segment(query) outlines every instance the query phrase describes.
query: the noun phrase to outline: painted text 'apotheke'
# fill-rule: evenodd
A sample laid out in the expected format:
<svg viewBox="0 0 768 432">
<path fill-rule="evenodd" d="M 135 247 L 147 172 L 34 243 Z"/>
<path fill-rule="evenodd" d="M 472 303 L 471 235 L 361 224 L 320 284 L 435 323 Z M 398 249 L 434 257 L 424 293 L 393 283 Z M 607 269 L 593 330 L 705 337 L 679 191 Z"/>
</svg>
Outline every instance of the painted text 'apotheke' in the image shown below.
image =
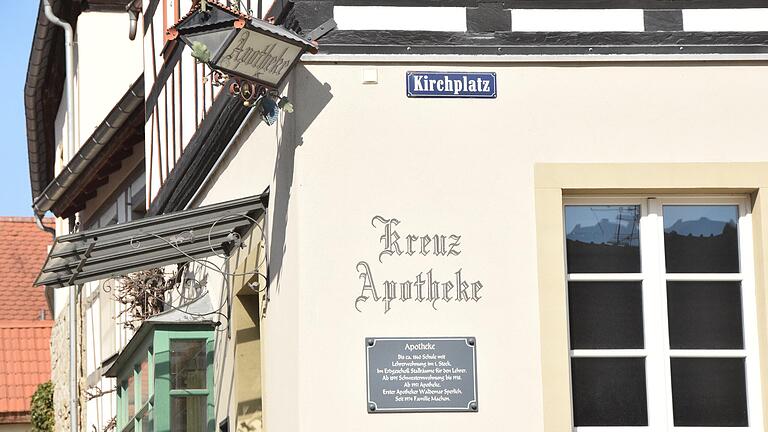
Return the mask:
<svg viewBox="0 0 768 432">
<path fill-rule="evenodd" d="M 383 302 L 385 314 L 391 309 L 393 300 L 399 299 L 401 302 L 414 301 L 421 303 L 426 301 L 437 311 L 437 302 L 478 302 L 481 298 L 480 292 L 484 285 L 478 280 L 468 283 L 461 268 L 449 276 L 440 279 L 433 275 L 433 269 L 418 273 L 414 278 L 403 281 L 385 280 L 378 285 L 384 289 L 377 289 L 377 282 L 370 265 L 367 261 L 361 261 L 355 266 L 362 284 L 360 294 L 355 301 L 355 308 L 361 312 L 360 304 L 368 301 Z M 427 235 L 399 234 L 396 227 L 401 223 L 399 219 L 376 216 L 371 221 L 373 227 L 383 230 L 380 240 L 383 247 L 378 256 L 379 261 L 383 263 L 383 257 L 412 256 L 416 255 L 445 257 L 458 256 L 462 253 L 461 246 L 461 236 L 454 234 L 433 234 Z"/>
</svg>

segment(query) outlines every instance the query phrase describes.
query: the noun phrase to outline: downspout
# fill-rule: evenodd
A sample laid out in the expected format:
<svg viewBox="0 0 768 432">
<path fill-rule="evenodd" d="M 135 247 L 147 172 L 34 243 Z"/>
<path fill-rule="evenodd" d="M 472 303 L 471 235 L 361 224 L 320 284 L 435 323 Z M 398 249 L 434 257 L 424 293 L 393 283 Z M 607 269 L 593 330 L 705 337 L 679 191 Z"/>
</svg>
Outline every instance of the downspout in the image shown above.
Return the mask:
<svg viewBox="0 0 768 432">
<path fill-rule="evenodd" d="M 133 0 L 126 6 L 126 10 L 129 16 L 129 40 L 133 41 L 136 37 L 138 26 L 138 14 L 142 11 L 141 0 Z"/>
<path fill-rule="evenodd" d="M 35 217 L 35 222 L 38 228 L 43 231 L 50 233 L 53 237 L 55 240 L 56 234 L 56 230 L 53 228 L 44 225 L 43 220 L 42 222 L 44 215 L 42 214 L 37 214 L 36 212 Z"/>
<path fill-rule="evenodd" d="M 55 25 L 63 28 L 65 37 L 66 77 L 65 75 L 66 89 L 67 127 L 69 159 L 75 154 L 75 127 L 74 118 L 75 114 L 74 99 L 74 43 L 72 26 L 55 15 L 50 4 L 50 0 L 43 0 L 44 14 L 49 21 Z M 77 286 L 71 285 L 69 295 L 69 328 L 70 350 L 69 356 L 70 400 L 70 432 L 78 432 L 78 415 L 79 410 L 77 368 L 76 359 L 77 343 L 76 308 Z"/>
<path fill-rule="evenodd" d="M 129 40 L 133 41 L 136 36 L 138 24 L 138 13 L 132 9 L 128 9 L 129 19 Z"/>
</svg>

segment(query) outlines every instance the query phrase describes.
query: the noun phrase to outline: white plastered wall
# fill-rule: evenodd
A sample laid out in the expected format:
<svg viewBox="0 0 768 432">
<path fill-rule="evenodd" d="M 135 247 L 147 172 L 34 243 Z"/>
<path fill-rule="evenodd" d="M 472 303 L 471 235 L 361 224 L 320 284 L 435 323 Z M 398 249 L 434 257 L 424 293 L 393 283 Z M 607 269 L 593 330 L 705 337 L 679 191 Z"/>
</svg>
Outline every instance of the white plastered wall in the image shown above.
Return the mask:
<svg viewBox="0 0 768 432">
<path fill-rule="evenodd" d="M 271 181 L 268 248 L 272 275 L 271 300 L 264 325 L 264 410 L 267 430 L 282 431 L 501 430 L 543 430 L 533 171 L 535 162 L 735 162 L 768 160 L 764 101 L 768 95 L 767 64 L 684 63 L 602 63 L 414 64 L 308 63 L 294 71 L 289 92 L 297 110 L 279 127 L 260 124 L 222 170 L 216 174 L 201 203 L 212 203 L 258 193 Z M 363 338 L 372 336 L 472 336 L 477 337 L 479 412 L 463 414 L 367 414 Z M 354 309 L 362 287 L 355 264 L 368 261 L 379 290 L 384 279 L 403 281 L 432 269 L 437 278 L 448 279 L 459 267 L 469 281 L 480 280 L 484 285 L 479 302 L 429 304 L 396 300 L 386 315 L 382 303 L 369 301 Z M 405 73 L 410 70 L 496 71 L 499 93 L 495 100 L 406 99 Z M 399 218 L 399 234 L 461 234 L 460 256 L 386 256 L 379 262 L 381 228 L 371 227 L 372 217 Z M 378 84 L 362 85 L 363 69 L 377 69 Z"/>
<path fill-rule="evenodd" d="M 277 150 L 282 139 L 280 129 L 264 125 L 257 115 L 250 115 L 212 173 L 210 182 L 200 190 L 193 203 L 193 207 L 261 194 L 267 188 L 290 181 L 282 176 L 276 179 L 275 164 Z M 217 424 L 225 418 L 229 417 L 231 430 L 234 430 L 238 406 L 236 398 L 237 386 L 247 386 L 248 382 L 239 382 L 234 375 L 234 359 L 236 346 L 233 334 L 227 334 L 225 329 L 228 324 L 224 319 L 216 335 L 217 350 L 215 362 L 216 376 L 216 394 Z M 212 303 L 217 307 L 226 304 L 224 289 L 230 289 L 230 298 L 241 287 L 225 285 L 221 277 L 214 272 L 208 271 L 207 287 L 210 291 Z M 289 314 L 280 323 L 284 330 L 286 339 L 292 338 L 296 335 L 293 311 L 287 311 L 283 315 Z M 238 264 L 238 257 L 246 257 L 248 250 L 242 250 L 231 259 L 229 267 L 225 267 L 230 273 L 234 273 Z M 295 361 L 296 346 L 292 345 L 293 354 L 273 361 Z M 217 265 L 223 265 L 223 259 L 211 259 Z M 247 242 L 259 242 L 253 236 Z M 283 385 L 291 386 L 296 384 L 284 381 Z M 276 280 L 275 285 L 279 285 L 282 275 Z M 264 330 L 266 323 L 262 323 L 262 334 Z M 286 392 L 288 398 L 294 392 Z M 267 233 L 272 228 L 266 226 Z M 266 217 L 269 226 L 270 217 Z"/>
<path fill-rule="evenodd" d="M 133 41 L 128 38 L 128 13 L 84 12 L 78 18 L 76 33 L 75 66 L 75 84 L 76 136 L 78 148 L 89 138 L 142 72 L 142 55 L 143 49 L 140 36 Z M 72 156 L 68 149 L 66 101 L 62 98 L 54 125 L 54 134 L 56 145 L 56 156 L 54 170 L 57 175 L 67 164 Z M 54 316 L 58 317 L 68 297 L 66 290 L 59 289 L 54 291 Z M 57 219 L 57 235 L 68 234 L 68 222 Z"/>
<path fill-rule="evenodd" d="M 77 67 L 76 83 L 79 136 L 78 141 L 81 146 L 102 122 L 143 71 L 142 66 L 143 51 L 142 40 L 138 35 L 132 42 L 128 36 L 129 18 L 127 13 L 85 12 L 78 17 L 77 30 Z M 141 19 L 138 24 L 140 29 L 142 25 Z"/>
</svg>

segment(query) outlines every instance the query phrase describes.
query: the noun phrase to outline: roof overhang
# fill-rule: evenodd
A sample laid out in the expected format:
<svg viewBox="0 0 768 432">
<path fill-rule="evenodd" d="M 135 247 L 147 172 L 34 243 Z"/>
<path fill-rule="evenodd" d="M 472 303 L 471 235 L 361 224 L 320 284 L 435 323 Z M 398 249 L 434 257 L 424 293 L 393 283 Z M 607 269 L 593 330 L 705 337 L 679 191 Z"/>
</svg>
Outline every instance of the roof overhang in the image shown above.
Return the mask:
<svg viewBox="0 0 768 432">
<path fill-rule="evenodd" d="M 44 15 L 43 2 L 39 0 L 39 5 L 28 65 L 24 93 L 24 99 L 29 160 L 29 170 L 32 198 L 39 196 L 43 189 L 50 183 L 54 176 L 55 146 L 54 125 L 63 94 L 65 77 L 64 39 L 63 30 L 49 21 Z M 79 14 L 84 11 L 101 12 L 125 12 L 127 7 L 132 4 L 133 0 L 49 0 L 55 15 L 76 27 Z"/>
<path fill-rule="evenodd" d="M 45 17 L 41 0 L 40 2 L 27 71 L 24 94 L 30 181 L 33 198 L 39 195 L 45 186 L 53 179 L 55 154 L 54 124 L 62 97 L 65 77 L 64 44 L 63 30 L 53 24 Z M 71 0 L 50 0 L 54 14 L 75 26 L 80 9 Z"/>
<path fill-rule="evenodd" d="M 34 200 L 33 206 L 35 213 L 41 215 L 49 211 L 60 217 L 66 217 L 83 208 L 88 197 L 90 180 L 105 179 L 114 169 L 110 170 L 110 166 L 118 166 L 119 161 L 111 160 L 113 156 L 127 157 L 134 144 L 143 139 L 144 99 L 144 79 L 142 74 L 132 85 L 93 133 L 64 168 Z M 125 149 L 129 150 L 121 153 Z"/>
<path fill-rule="evenodd" d="M 83 5 L 83 9 L 96 12 L 125 12 L 130 5 L 136 1 L 132 0 L 80 0 Z"/>
<path fill-rule="evenodd" d="M 267 207 L 269 191 L 263 194 L 175 213 L 149 217 L 127 223 L 57 237 L 34 284 L 58 288 L 118 276 L 137 271 L 185 262 L 214 255 L 228 255 L 248 233 Z"/>
</svg>

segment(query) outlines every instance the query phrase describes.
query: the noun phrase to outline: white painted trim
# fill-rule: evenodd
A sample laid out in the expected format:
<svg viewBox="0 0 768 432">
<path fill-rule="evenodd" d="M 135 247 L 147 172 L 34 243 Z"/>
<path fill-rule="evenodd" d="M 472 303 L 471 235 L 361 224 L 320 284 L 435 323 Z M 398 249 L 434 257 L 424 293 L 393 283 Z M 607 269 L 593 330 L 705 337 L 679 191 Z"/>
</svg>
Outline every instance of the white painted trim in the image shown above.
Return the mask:
<svg viewBox="0 0 768 432">
<path fill-rule="evenodd" d="M 744 276 L 741 285 L 744 350 L 748 353 L 745 362 L 746 386 L 747 392 L 749 428 L 753 430 L 765 430 L 763 411 L 764 403 L 761 384 L 760 365 L 765 359 L 760 358 L 757 310 L 756 302 L 757 298 L 755 284 L 754 253 L 751 199 L 743 198 L 740 207 L 740 218 L 738 227 L 740 262 L 741 271 Z"/>
<path fill-rule="evenodd" d="M 683 27 L 685 31 L 702 31 L 707 32 L 730 31 L 739 31 L 743 32 L 758 31 L 768 31 L 768 8 L 747 8 L 743 9 L 686 9 L 682 11 L 683 15 Z"/>
<path fill-rule="evenodd" d="M 582 426 L 580 427 L 575 427 L 574 430 L 578 432 L 628 432 L 632 431 L 633 432 L 647 430 L 652 430 L 650 426 L 623 426 L 625 427 L 617 426 Z"/>
<path fill-rule="evenodd" d="M 567 281 L 571 282 L 608 281 L 623 282 L 642 281 L 644 278 L 643 274 L 639 273 L 572 273 L 567 276 Z"/>
<path fill-rule="evenodd" d="M 337 63 L 386 63 L 419 64 L 451 63 L 462 64 L 496 64 L 501 65 L 519 63 L 564 63 L 579 62 L 583 63 L 596 62 L 722 62 L 745 61 L 768 61 L 768 52 L 757 54 L 590 54 L 556 55 L 537 54 L 527 55 L 452 55 L 432 54 L 423 55 L 409 54 L 305 54 L 301 57 L 301 61 L 308 64 Z"/>
<path fill-rule="evenodd" d="M 740 281 L 744 278 L 741 273 L 698 273 L 694 274 L 682 273 L 666 273 L 666 281 Z"/>
<path fill-rule="evenodd" d="M 644 31 L 644 11 L 640 9 L 513 9 L 511 13 L 512 19 L 512 31 L 529 31 L 533 32 L 546 31 L 575 31 L 592 32 L 615 31 L 631 31 L 640 32 Z"/>
<path fill-rule="evenodd" d="M 627 426 L 623 427 L 617 426 L 584 426 L 574 428 L 574 431 L 579 432 L 622 432 L 657 431 L 660 430 L 650 426 Z M 749 428 L 739 427 L 675 427 L 677 428 L 665 429 L 660 429 L 663 431 L 698 432 L 749 432 Z"/>
<path fill-rule="evenodd" d="M 333 14 L 338 30 L 400 30 L 423 31 L 440 31 L 467 32 L 466 9 L 462 7 L 407 7 L 385 6 L 334 6 Z"/>
<path fill-rule="evenodd" d="M 671 358 L 743 358 L 747 356 L 747 350 L 726 350 L 704 349 L 673 349 L 669 351 Z"/>
<path fill-rule="evenodd" d="M 646 360 L 646 377 L 648 424 L 651 430 L 666 430 L 668 419 L 673 413 L 667 409 L 667 396 L 670 392 L 670 378 L 668 372 L 669 361 L 663 348 L 668 345 L 667 336 L 667 315 L 665 290 L 659 289 L 662 285 L 658 283 L 661 273 L 660 258 L 663 254 L 663 240 L 657 236 L 656 227 L 662 225 L 662 221 L 655 209 L 655 199 L 646 199 L 645 211 L 640 222 L 640 242 L 642 269 L 648 277 L 643 284 L 643 308 L 645 347 L 649 354 Z"/>
<path fill-rule="evenodd" d="M 632 358 L 647 357 L 647 350 L 643 349 L 578 349 L 576 350 L 570 350 L 571 357 L 584 358 Z"/>
</svg>

